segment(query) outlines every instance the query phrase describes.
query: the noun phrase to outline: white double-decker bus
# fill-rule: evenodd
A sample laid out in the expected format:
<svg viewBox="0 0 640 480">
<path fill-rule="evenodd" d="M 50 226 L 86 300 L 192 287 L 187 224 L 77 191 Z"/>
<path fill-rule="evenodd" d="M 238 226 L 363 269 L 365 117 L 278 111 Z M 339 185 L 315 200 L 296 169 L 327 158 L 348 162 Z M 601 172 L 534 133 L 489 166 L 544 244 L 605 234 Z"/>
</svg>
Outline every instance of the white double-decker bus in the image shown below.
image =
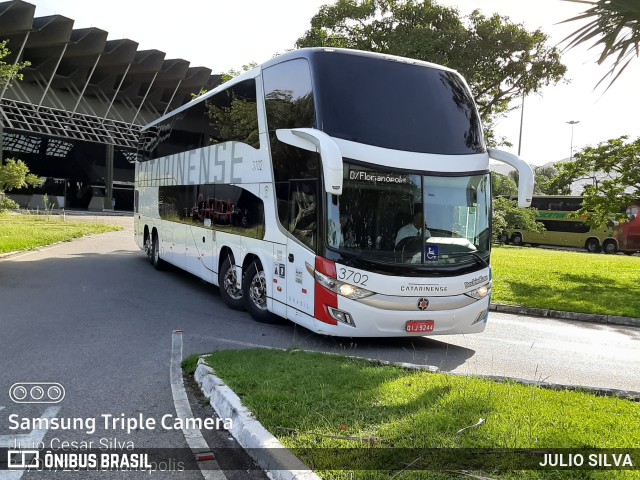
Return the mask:
<svg viewBox="0 0 640 480">
<path fill-rule="evenodd" d="M 148 125 L 142 133 L 136 170 L 135 239 L 157 269 L 168 262 L 220 287 L 222 300 L 233 309 L 246 309 L 257 321 L 268 322 L 280 316 L 320 334 L 354 337 L 399 336 L 474 333 L 485 330 L 492 285 L 490 261 L 491 228 L 490 156 L 518 168 L 520 205 L 530 204 L 533 186 L 532 170 L 515 156 L 485 147 L 480 119 L 466 82 L 458 73 L 444 67 L 416 60 L 350 50 L 317 48 L 292 51 L 251 70 Z"/>
</svg>

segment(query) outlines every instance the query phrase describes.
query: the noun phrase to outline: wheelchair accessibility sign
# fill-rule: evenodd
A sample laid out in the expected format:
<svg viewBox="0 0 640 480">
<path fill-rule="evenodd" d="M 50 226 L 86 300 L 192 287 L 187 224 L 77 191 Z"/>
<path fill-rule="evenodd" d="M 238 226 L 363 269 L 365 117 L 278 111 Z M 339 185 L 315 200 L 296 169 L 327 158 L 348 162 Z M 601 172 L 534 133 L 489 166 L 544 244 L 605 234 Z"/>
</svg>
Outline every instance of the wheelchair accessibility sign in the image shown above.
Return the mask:
<svg viewBox="0 0 640 480">
<path fill-rule="evenodd" d="M 439 258 L 439 246 L 435 245 L 428 245 L 425 249 L 425 256 L 424 254 L 425 261 L 437 261 Z"/>
</svg>

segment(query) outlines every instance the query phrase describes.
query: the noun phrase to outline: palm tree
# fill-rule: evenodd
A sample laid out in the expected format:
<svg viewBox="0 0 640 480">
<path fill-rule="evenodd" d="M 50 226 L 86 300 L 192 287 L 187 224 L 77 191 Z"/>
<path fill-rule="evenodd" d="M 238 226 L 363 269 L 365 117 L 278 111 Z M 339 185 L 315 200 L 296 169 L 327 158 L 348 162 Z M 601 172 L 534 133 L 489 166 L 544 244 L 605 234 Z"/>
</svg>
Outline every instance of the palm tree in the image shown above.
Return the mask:
<svg viewBox="0 0 640 480">
<path fill-rule="evenodd" d="M 584 20 L 590 21 L 562 41 L 569 41 L 567 48 L 572 48 L 578 45 L 595 40 L 591 47 L 602 45 L 603 49 L 597 64 L 602 64 L 607 58 L 614 58 L 614 64 L 598 83 L 596 87 L 608 77 L 613 77 L 607 89 L 613 84 L 633 59 L 635 57 L 640 57 L 640 2 L 636 0 L 564 0 L 591 5 L 588 9 L 577 16 L 566 20 L 562 23 Z"/>
</svg>

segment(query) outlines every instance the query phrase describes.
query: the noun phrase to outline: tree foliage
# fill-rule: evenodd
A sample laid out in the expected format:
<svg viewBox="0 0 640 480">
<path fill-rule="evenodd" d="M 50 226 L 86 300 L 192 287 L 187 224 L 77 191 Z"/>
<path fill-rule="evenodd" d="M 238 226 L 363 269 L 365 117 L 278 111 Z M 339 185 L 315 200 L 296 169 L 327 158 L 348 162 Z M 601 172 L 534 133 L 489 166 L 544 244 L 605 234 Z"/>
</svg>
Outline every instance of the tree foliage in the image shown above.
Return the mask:
<svg viewBox="0 0 640 480">
<path fill-rule="evenodd" d="M 543 225 L 535 220 L 538 213 L 537 209 L 533 208 L 519 208 L 516 201 L 503 197 L 497 197 L 493 198 L 492 227 L 493 241 L 503 243 L 506 238 L 506 230 L 518 229 L 536 232 L 543 232 L 545 229 Z"/>
<path fill-rule="evenodd" d="M 0 165 L 0 193 L 14 189 L 29 186 L 36 186 L 41 184 L 41 179 L 35 175 L 31 174 L 26 164 L 21 160 L 7 159 L 3 165 Z"/>
<path fill-rule="evenodd" d="M 589 20 L 586 24 L 579 28 L 565 39 L 568 43 L 568 48 L 572 48 L 578 45 L 592 42 L 591 47 L 602 46 L 602 51 L 597 61 L 600 65 L 609 58 L 613 58 L 613 64 L 609 70 L 598 83 L 596 87 L 608 77 L 612 78 L 607 88 L 611 86 L 634 58 L 640 57 L 640 2 L 636 0 L 566 0 L 590 5 L 592 6 L 577 16 L 566 20 L 562 23 Z"/>
<path fill-rule="evenodd" d="M 403 56 L 445 65 L 460 72 L 468 81 L 486 129 L 489 143 L 494 143 L 491 126 L 496 119 L 511 110 L 510 103 L 524 94 L 534 93 L 544 86 L 557 83 L 563 78 L 567 68 L 561 63 L 559 49 L 547 44 L 548 36 L 539 30 L 529 32 L 520 24 L 513 24 L 508 18 L 497 14 L 486 16 L 476 11 L 462 18 L 456 9 L 442 6 L 430 0 L 339 0 L 333 4 L 323 6 L 311 20 L 311 28 L 295 43 L 298 48 L 319 46 L 351 48 Z"/>
<path fill-rule="evenodd" d="M 492 192 L 492 196 L 514 196 L 518 193 L 517 189 L 517 185 L 515 181 L 511 176 L 507 175 L 503 175 L 496 172 L 491 172 Z"/>
<path fill-rule="evenodd" d="M 534 194 L 541 195 L 569 195 L 571 191 L 570 185 L 559 185 L 554 181 L 559 171 L 553 166 L 540 166 L 534 168 L 535 179 Z"/>
<path fill-rule="evenodd" d="M 560 164 L 558 174 L 551 183 L 558 188 L 564 188 L 579 180 L 589 180 L 589 184 L 585 186 L 582 194 L 584 198 L 583 207 L 575 214 L 588 216 L 587 223 L 594 226 L 604 226 L 610 219 L 625 220 L 624 209 L 640 196 L 640 137 L 634 141 L 628 141 L 628 136 L 624 136 L 599 143 L 594 147 L 587 147 L 574 155 L 575 161 Z"/>
<path fill-rule="evenodd" d="M 15 65 L 6 63 L 3 59 L 10 54 L 8 47 L 8 40 L 0 41 L 0 87 L 4 87 L 8 82 L 9 84 L 14 80 L 22 80 L 23 76 L 20 72 L 22 69 L 29 66 L 31 62 L 24 62 L 15 64 Z"/>
</svg>

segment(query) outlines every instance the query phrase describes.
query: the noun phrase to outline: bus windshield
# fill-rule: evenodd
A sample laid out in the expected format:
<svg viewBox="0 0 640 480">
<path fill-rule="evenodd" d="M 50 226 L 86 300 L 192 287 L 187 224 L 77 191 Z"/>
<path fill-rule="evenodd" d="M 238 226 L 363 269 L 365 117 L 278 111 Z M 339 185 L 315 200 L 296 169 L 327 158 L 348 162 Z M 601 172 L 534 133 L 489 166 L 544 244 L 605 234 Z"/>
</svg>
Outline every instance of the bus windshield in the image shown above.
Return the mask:
<svg viewBox="0 0 640 480">
<path fill-rule="evenodd" d="M 490 246 L 490 183 L 488 174 L 477 175 L 443 176 L 409 174 L 370 168 L 352 164 L 345 161 L 345 176 L 342 196 L 329 195 L 327 199 L 326 240 L 328 247 L 367 260 L 386 263 L 417 263 L 432 266 L 457 264 L 474 262 L 486 265 Z"/>
</svg>

